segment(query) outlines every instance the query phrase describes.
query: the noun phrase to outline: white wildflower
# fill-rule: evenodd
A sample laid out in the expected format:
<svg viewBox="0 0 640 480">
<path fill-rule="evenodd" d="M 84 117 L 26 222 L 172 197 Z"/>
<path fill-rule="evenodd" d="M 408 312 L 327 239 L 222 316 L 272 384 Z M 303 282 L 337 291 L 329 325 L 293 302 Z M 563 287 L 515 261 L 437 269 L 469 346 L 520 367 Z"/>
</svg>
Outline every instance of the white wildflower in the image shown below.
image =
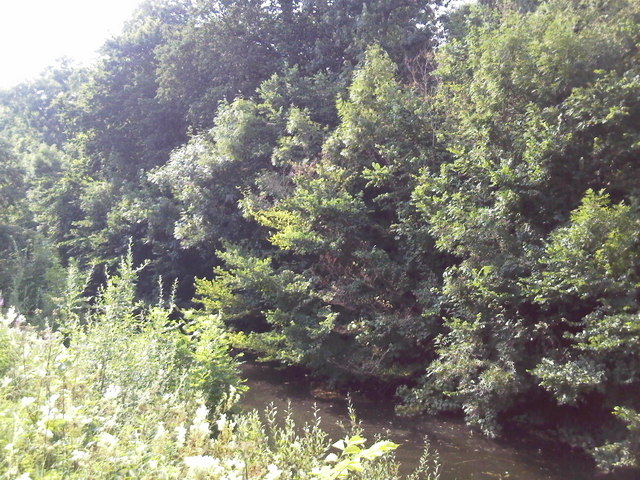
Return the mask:
<svg viewBox="0 0 640 480">
<path fill-rule="evenodd" d="M 205 438 L 209 436 L 211 432 L 210 431 L 209 424 L 207 420 L 207 416 L 209 411 L 206 406 L 202 405 L 197 409 L 194 418 L 193 423 L 189 429 L 190 437 L 195 439 L 198 438 Z"/>
<path fill-rule="evenodd" d="M 207 437 L 210 435 L 210 431 L 209 424 L 205 421 L 200 422 L 194 422 L 191 426 L 189 430 L 192 437 Z"/>
<path fill-rule="evenodd" d="M 207 407 L 203 404 L 197 410 L 195 415 L 194 422 L 195 423 L 199 421 L 205 421 L 207 417 L 209 411 Z"/>
<path fill-rule="evenodd" d="M 122 390 L 120 386 L 116 385 L 109 385 L 104 394 L 103 397 L 106 400 L 112 400 L 118 397 L 120 394 Z"/>
<path fill-rule="evenodd" d="M 25 473 L 14 479 L 17 480 L 32 480 L 30 475 L 29 473 Z"/>
<path fill-rule="evenodd" d="M 222 414 L 215 422 L 219 431 L 222 432 L 227 424 L 227 418 L 225 414 Z"/>
<path fill-rule="evenodd" d="M 176 443 L 179 448 L 183 446 L 185 442 L 186 438 L 186 434 L 187 430 L 186 429 L 183 425 L 178 425 L 180 426 L 175 427 L 176 437 Z"/>
<path fill-rule="evenodd" d="M 117 427 L 118 425 L 117 417 L 111 417 L 106 419 L 103 417 L 100 419 L 104 429 L 112 429 Z"/>
<path fill-rule="evenodd" d="M 57 408 L 45 405 L 41 405 L 40 407 L 40 411 L 42 415 L 42 419 L 37 423 L 42 426 L 46 425 L 46 421 L 55 418 L 59 411 Z"/>
<path fill-rule="evenodd" d="M 28 406 L 32 404 L 37 400 L 33 397 L 24 397 L 20 400 L 20 404 L 22 408 L 28 407 Z"/>
<path fill-rule="evenodd" d="M 101 432 L 97 437 L 97 442 L 98 446 L 102 448 L 109 449 L 113 447 L 118 443 L 118 438 L 106 432 Z"/>
<path fill-rule="evenodd" d="M 219 431 L 222 432 L 225 430 L 232 430 L 236 426 L 235 422 L 229 421 L 226 415 L 222 414 L 215 422 Z"/>
<path fill-rule="evenodd" d="M 75 450 L 71 453 L 70 458 L 73 462 L 80 463 L 84 462 L 85 460 L 89 458 L 89 453 L 85 451 L 79 450 Z"/>
<path fill-rule="evenodd" d="M 79 414 L 76 419 L 76 422 L 80 425 L 87 425 L 93 422 L 93 419 L 89 416 L 85 415 L 81 415 Z"/>
<path fill-rule="evenodd" d="M 147 453 L 149 448 L 148 447 L 147 443 L 144 442 L 139 440 L 135 440 L 133 443 L 134 446 L 132 450 L 133 450 L 138 457 L 143 456 Z"/>
<path fill-rule="evenodd" d="M 167 433 L 167 431 L 163 423 L 159 422 L 157 426 L 156 432 L 154 437 L 154 441 L 162 441 L 165 437 Z"/>
<path fill-rule="evenodd" d="M 264 478 L 264 480 L 276 480 L 280 477 L 283 472 L 283 471 L 273 464 L 269 464 L 267 467 L 267 473 Z"/>
<path fill-rule="evenodd" d="M 190 456 L 183 459 L 188 468 L 195 473 L 206 473 L 211 472 L 212 474 L 214 470 L 220 470 L 220 464 L 219 460 L 213 457 L 209 456 Z"/>
</svg>

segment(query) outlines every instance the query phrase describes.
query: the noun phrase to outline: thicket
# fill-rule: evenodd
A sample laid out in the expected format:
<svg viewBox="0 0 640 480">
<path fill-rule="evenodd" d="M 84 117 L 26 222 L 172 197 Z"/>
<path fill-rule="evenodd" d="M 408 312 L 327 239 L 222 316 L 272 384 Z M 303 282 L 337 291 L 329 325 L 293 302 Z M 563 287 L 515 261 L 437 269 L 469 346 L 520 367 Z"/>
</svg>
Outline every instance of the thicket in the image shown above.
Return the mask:
<svg viewBox="0 0 640 480">
<path fill-rule="evenodd" d="M 231 411 L 242 389 L 235 360 L 229 354 L 228 336 L 215 316 L 188 316 L 188 336 L 169 319 L 172 305 L 145 307 L 134 301 L 136 273 L 129 256 L 122 261 L 118 274 L 110 277 L 97 297 L 83 309 L 82 282 L 74 274 L 60 310 L 58 329 L 33 327 L 11 307 L 0 318 L 0 447 L 3 453 L 0 463 L 0 478 L 9 480 L 70 479 L 253 479 L 275 480 L 314 478 L 321 480 L 356 478 L 371 480 L 399 478 L 391 453 L 398 445 L 380 440 L 367 447 L 355 422 L 351 433 L 333 445 L 320 427 L 320 417 L 297 427 L 287 415 L 283 424 L 274 408 L 267 410 L 263 421 L 258 412 L 240 413 Z M 437 460 L 432 456 L 412 478 L 438 479 Z"/>
<path fill-rule="evenodd" d="M 234 345 L 255 350 L 264 358 L 304 365 L 336 381 L 382 380 L 402 384 L 400 409 L 407 413 L 458 411 L 487 435 L 498 435 L 507 422 L 550 433 L 591 453 L 603 468 L 638 464 L 640 392 L 640 229 L 638 165 L 640 107 L 639 6 L 635 0 L 503 0 L 444 9 L 439 1 L 380 0 L 164 1 L 146 2 L 122 33 L 105 44 L 99 64 L 85 70 L 61 63 L 32 82 L 2 93 L 0 161 L 0 288 L 10 302 L 42 319 L 53 317 L 64 286 L 60 272 L 70 265 L 114 265 L 132 240 L 133 256 L 150 261 L 139 282 L 146 299 L 157 297 L 157 276 L 178 280 L 178 301 L 189 306 L 196 276 L 197 299 L 232 332 Z M 87 289 L 94 292 L 105 279 L 96 274 Z"/>
</svg>

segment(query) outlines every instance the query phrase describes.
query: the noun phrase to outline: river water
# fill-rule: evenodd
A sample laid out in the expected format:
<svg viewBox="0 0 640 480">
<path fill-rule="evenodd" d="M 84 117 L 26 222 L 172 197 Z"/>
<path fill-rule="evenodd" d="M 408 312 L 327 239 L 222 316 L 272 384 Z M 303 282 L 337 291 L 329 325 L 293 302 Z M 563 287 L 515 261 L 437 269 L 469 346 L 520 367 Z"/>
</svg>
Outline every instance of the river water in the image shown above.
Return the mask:
<svg viewBox="0 0 640 480">
<path fill-rule="evenodd" d="M 401 445 L 396 452 L 396 457 L 400 463 L 402 473 L 411 473 L 421 456 L 425 435 L 439 454 L 441 463 L 441 480 L 496 480 L 507 479 L 532 480 L 639 480 L 638 472 L 603 475 L 596 472 L 586 458 L 569 450 L 542 444 L 530 439 L 518 438 L 507 440 L 492 440 L 475 433 L 461 421 L 423 415 L 417 419 L 395 416 L 392 404 L 388 401 L 370 399 L 354 393 L 352 400 L 364 431 L 364 436 L 369 440 L 380 435 Z M 269 365 L 246 362 L 241 369 L 249 388 L 241 403 L 244 408 L 262 410 L 271 403 L 282 413 L 290 405 L 292 416 L 298 425 L 310 421 L 315 407 L 321 416 L 323 429 L 335 440 L 345 437 L 344 432 L 338 425 L 339 421 L 348 425 L 347 401 L 344 397 L 335 393 L 313 388 L 304 374 L 280 369 Z"/>
</svg>

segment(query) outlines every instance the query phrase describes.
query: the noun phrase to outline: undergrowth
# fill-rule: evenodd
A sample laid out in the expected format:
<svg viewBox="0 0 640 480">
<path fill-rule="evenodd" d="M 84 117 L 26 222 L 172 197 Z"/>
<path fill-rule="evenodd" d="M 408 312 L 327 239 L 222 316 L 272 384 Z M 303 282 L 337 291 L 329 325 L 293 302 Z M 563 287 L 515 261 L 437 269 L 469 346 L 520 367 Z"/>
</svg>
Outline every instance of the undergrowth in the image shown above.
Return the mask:
<svg viewBox="0 0 640 480">
<path fill-rule="evenodd" d="M 0 480 L 159 480 L 163 479 L 260 480 L 336 479 L 389 480 L 399 478 L 392 452 L 398 445 L 381 439 L 368 446 L 357 428 L 343 440 L 331 444 L 316 418 L 305 426 L 296 426 L 288 415 L 278 423 L 276 410 L 268 409 L 262 422 L 257 412 L 238 414 L 230 413 L 242 390 L 235 361 L 228 355 L 229 343 L 216 317 L 187 313 L 181 329 L 170 318 L 171 307 L 138 305 L 135 301 L 136 271 L 129 256 L 121 262 L 119 275 L 110 277 L 96 298 L 80 307 L 77 285 L 83 282 L 72 282 L 59 311 L 65 316 L 55 320 L 57 328 L 35 328 L 11 308 L 0 319 Z M 437 480 L 438 468 L 431 462 L 411 479 Z"/>
</svg>

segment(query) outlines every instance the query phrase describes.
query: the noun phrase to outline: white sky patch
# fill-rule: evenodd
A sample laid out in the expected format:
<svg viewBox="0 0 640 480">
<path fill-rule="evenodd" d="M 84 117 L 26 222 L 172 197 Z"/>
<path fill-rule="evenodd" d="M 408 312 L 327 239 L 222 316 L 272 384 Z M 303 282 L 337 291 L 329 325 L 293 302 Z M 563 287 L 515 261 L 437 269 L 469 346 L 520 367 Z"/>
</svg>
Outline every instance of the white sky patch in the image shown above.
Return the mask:
<svg viewBox="0 0 640 480">
<path fill-rule="evenodd" d="M 68 57 L 82 63 L 89 62 L 96 57 L 96 51 L 108 38 L 119 33 L 125 21 L 129 19 L 136 7 L 143 0 L 0 0 L 0 88 L 5 88 L 34 77 L 57 59 L 63 57 Z"/>
</svg>

